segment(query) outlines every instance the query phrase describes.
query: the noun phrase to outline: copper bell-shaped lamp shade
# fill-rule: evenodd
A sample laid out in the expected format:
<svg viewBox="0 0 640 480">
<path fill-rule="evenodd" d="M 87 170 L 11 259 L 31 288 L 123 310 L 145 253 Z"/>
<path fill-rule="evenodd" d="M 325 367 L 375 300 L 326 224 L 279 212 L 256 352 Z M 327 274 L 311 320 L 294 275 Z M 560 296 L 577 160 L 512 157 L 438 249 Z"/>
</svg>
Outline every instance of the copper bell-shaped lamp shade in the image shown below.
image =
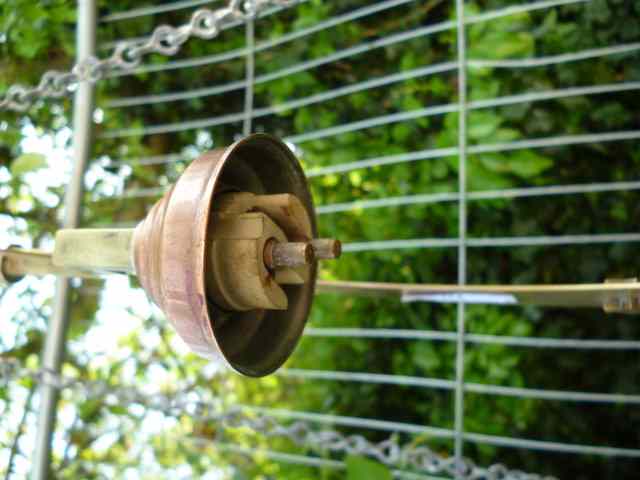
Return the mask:
<svg viewBox="0 0 640 480">
<path fill-rule="evenodd" d="M 216 282 L 209 272 L 213 253 L 210 248 L 216 237 L 216 200 L 235 192 L 262 196 L 291 195 L 301 203 L 306 213 L 306 228 L 296 229 L 294 225 L 285 239 L 308 243 L 317 236 L 314 207 L 305 176 L 297 159 L 284 143 L 268 135 L 256 133 L 229 146 L 205 153 L 190 164 L 176 183 L 153 207 L 145 219 L 137 227 L 133 236 L 133 250 L 135 270 L 141 284 L 192 350 L 207 358 L 221 359 L 233 369 L 247 376 L 261 376 L 273 372 L 289 357 L 302 333 L 313 299 L 317 265 L 313 258 L 306 267 L 304 282 L 282 285 L 288 305 L 286 309 L 256 308 L 237 310 L 222 308 L 212 299 L 210 282 Z M 273 273 L 266 272 L 261 281 L 275 282 Z M 285 204 L 282 208 L 284 216 L 292 214 Z M 241 279 L 237 289 L 244 288 Z"/>
</svg>

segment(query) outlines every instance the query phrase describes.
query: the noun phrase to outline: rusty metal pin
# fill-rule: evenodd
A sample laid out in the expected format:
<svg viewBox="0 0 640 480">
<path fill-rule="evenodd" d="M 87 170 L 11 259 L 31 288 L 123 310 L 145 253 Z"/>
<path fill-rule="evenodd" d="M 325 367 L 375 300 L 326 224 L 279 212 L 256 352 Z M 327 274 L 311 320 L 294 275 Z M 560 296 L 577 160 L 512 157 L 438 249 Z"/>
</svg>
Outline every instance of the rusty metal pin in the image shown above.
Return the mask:
<svg viewBox="0 0 640 480">
<path fill-rule="evenodd" d="M 293 268 L 311 264 L 315 261 L 315 254 L 314 249 L 311 243 L 303 242 L 289 242 L 283 243 L 272 240 L 265 245 L 264 260 L 267 267 L 271 269 L 286 268 Z"/>
<path fill-rule="evenodd" d="M 342 248 L 341 243 L 339 240 L 328 238 L 319 238 L 311 241 L 311 245 L 312 245 L 315 252 L 315 256 L 317 260 L 326 260 L 335 259 L 341 256 Z"/>
</svg>

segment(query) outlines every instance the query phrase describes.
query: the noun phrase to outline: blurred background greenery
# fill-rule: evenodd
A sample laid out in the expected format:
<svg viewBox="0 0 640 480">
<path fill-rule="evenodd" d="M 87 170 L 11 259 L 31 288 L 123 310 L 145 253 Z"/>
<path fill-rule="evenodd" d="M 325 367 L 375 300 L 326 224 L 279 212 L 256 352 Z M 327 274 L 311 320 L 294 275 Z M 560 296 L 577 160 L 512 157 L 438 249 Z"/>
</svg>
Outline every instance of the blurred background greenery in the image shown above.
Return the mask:
<svg viewBox="0 0 640 480">
<path fill-rule="evenodd" d="M 284 375 L 254 381 L 218 371 L 186 350 L 162 317 L 149 308 L 135 281 L 111 280 L 78 282 L 74 291 L 64 373 L 82 378 L 136 386 L 146 391 L 202 388 L 226 402 L 453 428 L 453 392 L 426 388 L 325 380 L 303 381 Z M 457 146 L 457 112 L 430 114 L 421 109 L 457 102 L 456 66 L 435 74 L 417 73 L 407 79 L 254 118 L 252 129 L 291 139 L 309 175 L 317 206 L 365 200 L 456 192 L 458 183 L 457 155 L 330 172 L 324 168 L 355 161 Z M 215 95 L 123 107 L 108 103 L 126 97 L 187 91 L 244 80 L 246 59 L 240 54 L 229 61 L 111 78 L 98 84 L 94 153 L 86 178 L 83 226 L 128 224 L 142 218 L 157 196 L 152 188 L 173 183 L 196 153 L 232 142 L 242 130 L 242 119 L 223 124 L 141 136 L 137 129 L 242 112 L 246 95 L 242 87 Z M 245 431 L 224 432 L 184 416 L 166 419 L 135 405 L 117 405 L 63 395 L 54 445 L 53 474 L 56 478 L 173 478 L 178 477 L 311 479 L 344 477 L 345 473 L 277 462 L 259 453 L 259 448 L 338 459 L 329 452 L 306 451 L 286 440 L 265 439 Z M 467 26 L 468 59 L 497 60 L 546 57 L 616 45 L 635 45 L 636 51 L 532 68 L 468 68 L 469 101 L 576 87 L 640 81 L 640 2 L 620 0 L 594 0 L 484 20 Z M 50 102 L 25 114 L 3 113 L 0 119 L 0 220 L 7 242 L 47 247 L 57 226 L 69 163 L 66 155 L 25 155 L 69 148 L 70 100 Z M 464 431 L 500 436 L 581 444 L 637 448 L 640 443 L 640 410 L 634 405 L 548 401 L 466 393 Z M 500 345 L 466 345 L 465 377 L 468 382 L 547 389 L 638 394 L 640 363 L 639 352 L 526 348 Z M 637 232 L 639 205 L 634 190 L 469 201 L 469 237 L 478 238 Z M 475 191 L 636 180 L 640 157 L 637 140 L 472 154 L 468 160 L 468 190 Z M 473 109 L 468 114 L 469 145 L 640 129 L 637 92 L 632 89 L 604 95 L 560 95 L 548 100 Z M 637 275 L 635 243 L 592 243 L 588 244 L 474 248 L 468 250 L 468 283 L 588 282 Z M 254 107 L 258 109 L 397 73 L 456 61 L 456 30 L 447 28 L 255 84 Z M 0 4 L 0 92 L 15 82 L 34 84 L 46 69 L 66 70 L 73 61 L 75 2 L 10 0 Z M 306 335 L 287 367 L 455 379 L 455 342 L 445 341 L 319 337 Z M 455 1 L 415 0 L 255 53 L 256 76 L 263 76 L 367 42 L 455 19 Z M 469 305 L 466 318 L 467 332 L 480 334 L 592 339 L 639 339 L 638 319 L 596 311 Z M 448 200 L 369 208 L 362 205 L 320 215 L 320 234 L 352 242 L 457 237 L 458 205 L 452 195 Z M 456 306 L 399 303 L 391 300 L 320 295 L 316 299 L 309 324 L 314 327 L 352 327 L 455 331 Z M 323 278 L 404 282 L 456 282 L 456 248 L 375 249 L 350 253 L 322 270 Z M 575 479 L 636 478 L 640 463 L 633 459 L 499 447 L 480 442 L 465 442 L 465 454 L 482 466 L 498 462 L 523 470 Z M 50 312 L 52 281 L 34 279 L 4 295 L 0 352 L 36 369 Z M 0 469 L 10 478 L 27 475 L 37 400 L 31 380 L 1 385 Z M 375 2 L 359 1 L 310 1 L 255 22 L 257 44 Z M 98 24 L 99 53 L 106 56 L 108 41 L 144 35 L 159 23 L 177 24 L 187 19 L 192 8 Z M 178 59 L 199 58 L 244 47 L 245 31 L 240 26 L 211 41 L 192 39 L 183 48 Z M 334 135 L 328 128 L 400 112 L 416 112 L 411 118 Z M 387 469 L 350 457 L 349 478 L 388 478 Z M 397 434 L 403 442 L 413 442 L 449 455 L 454 447 L 449 439 Z M 502 0 L 466 1 L 466 15 L 470 17 L 521 3 Z M 101 16 L 141 6 L 130 0 L 99 1 Z M 221 439 L 255 449 L 256 455 L 233 454 L 215 448 Z M 342 431 L 382 441 L 390 432 L 338 427 Z M 135 162 L 136 158 L 178 153 L 172 162 Z M 154 56 L 149 62 L 157 66 L 175 60 Z"/>
</svg>

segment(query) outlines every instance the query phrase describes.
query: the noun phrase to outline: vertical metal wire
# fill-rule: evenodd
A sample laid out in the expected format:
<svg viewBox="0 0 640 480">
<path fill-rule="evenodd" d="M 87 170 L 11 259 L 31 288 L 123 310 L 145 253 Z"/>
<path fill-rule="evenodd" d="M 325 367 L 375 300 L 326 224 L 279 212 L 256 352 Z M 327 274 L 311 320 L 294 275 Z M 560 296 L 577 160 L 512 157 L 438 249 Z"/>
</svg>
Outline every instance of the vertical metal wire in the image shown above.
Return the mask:
<svg viewBox="0 0 640 480">
<path fill-rule="evenodd" d="M 466 44 L 464 10 L 464 0 L 456 0 L 457 42 L 458 80 L 458 101 L 459 105 L 458 122 L 458 152 L 459 162 L 458 166 L 459 196 L 458 212 L 459 220 L 458 245 L 458 284 L 466 284 L 466 238 L 467 232 L 466 177 L 466 115 L 467 111 L 466 98 Z M 454 428 L 455 434 L 454 453 L 456 462 L 459 466 L 462 460 L 464 439 L 464 390 L 465 304 L 461 300 L 457 306 L 456 374 L 454 418 Z"/>
<path fill-rule="evenodd" d="M 81 82 L 75 94 L 73 107 L 73 160 L 72 175 L 66 191 L 64 228 L 74 228 L 78 226 L 80 219 L 85 168 L 91 151 L 91 138 L 94 90 L 94 85 L 90 82 Z M 69 313 L 70 284 L 68 279 L 59 277 L 56 281 L 56 287 L 53 306 L 53 313 L 48 327 L 42 359 L 42 366 L 46 371 L 59 372 L 64 354 Z M 40 399 L 37 436 L 33 459 L 32 478 L 36 480 L 44 479 L 49 477 L 51 450 L 56 417 L 58 390 L 54 385 L 43 382 L 40 388 Z M 76 41 L 77 61 L 85 59 L 95 54 L 96 8 L 95 0 L 80 0 L 78 4 Z"/>
<path fill-rule="evenodd" d="M 255 71 L 254 47 L 255 41 L 255 31 L 254 20 L 252 19 L 246 22 L 245 30 L 246 46 L 245 75 L 246 79 L 245 94 L 244 116 L 243 125 L 243 135 L 246 136 L 250 134 L 252 129 L 253 105 L 253 94 Z"/>
</svg>

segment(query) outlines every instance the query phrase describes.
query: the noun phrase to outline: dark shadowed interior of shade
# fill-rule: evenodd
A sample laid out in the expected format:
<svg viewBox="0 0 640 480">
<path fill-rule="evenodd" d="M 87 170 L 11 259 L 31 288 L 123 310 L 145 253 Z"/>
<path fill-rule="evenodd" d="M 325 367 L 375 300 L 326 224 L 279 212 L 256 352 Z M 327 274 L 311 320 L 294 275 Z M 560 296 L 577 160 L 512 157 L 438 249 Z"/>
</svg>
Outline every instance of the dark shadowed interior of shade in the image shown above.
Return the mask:
<svg viewBox="0 0 640 480">
<path fill-rule="evenodd" d="M 302 285 L 286 285 L 282 286 L 288 298 L 288 310 L 255 310 L 247 312 L 226 312 L 209 302 L 209 312 L 212 319 L 214 335 L 224 356 L 235 370 L 247 376 L 262 376 L 272 372 L 281 366 L 291 354 L 302 334 L 313 298 L 317 265 L 313 264 L 310 283 Z M 312 200 L 304 174 L 298 161 L 286 146 L 266 136 L 252 136 L 237 144 L 226 160 L 216 188 L 216 194 L 225 189 L 262 194 L 290 193 L 298 197 L 307 209 L 312 222 L 313 236 L 317 236 Z"/>
</svg>

